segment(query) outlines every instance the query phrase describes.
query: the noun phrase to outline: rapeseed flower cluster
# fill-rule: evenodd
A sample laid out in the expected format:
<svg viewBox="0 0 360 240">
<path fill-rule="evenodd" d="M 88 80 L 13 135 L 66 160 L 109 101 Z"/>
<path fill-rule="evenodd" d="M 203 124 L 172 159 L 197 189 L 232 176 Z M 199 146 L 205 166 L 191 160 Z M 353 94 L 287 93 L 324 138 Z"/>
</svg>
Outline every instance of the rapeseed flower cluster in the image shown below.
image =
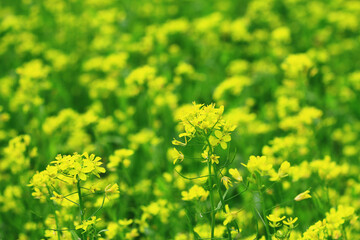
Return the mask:
<svg viewBox="0 0 360 240">
<path fill-rule="evenodd" d="M 337 209 L 333 208 L 330 209 L 330 212 L 326 213 L 326 218 L 315 223 L 314 225 L 310 226 L 308 230 L 304 233 L 302 238 L 300 238 L 304 240 L 317 239 L 319 240 L 332 238 L 333 239 L 347 239 L 348 237 L 346 231 L 344 231 L 347 225 L 354 225 L 358 221 L 358 217 L 354 213 L 354 208 L 349 206 L 338 205 Z"/>
<path fill-rule="evenodd" d="M 72 155 L 59 155 L 47 167 L 46 170 L 36 173 L 32 178 L 29 185 L 34 189 L 33 196 L 36 196 L 38 198 L 42 196 L 37 194 L 46 192 L 48 187 L 55 183 L 60 181 L 69 184 L 74 184 L 80 181 L 85 181 L 92 175 L 100 177 L 99 173 L 104 173 L 105 169 L 99 165 L 102 165 L 101 158 L 97 157 L 93 154 L 89 155 L 88 153 L 81 154 L 75 153 Z"/>
<path fill-rule="evenodd" d="M 206 137 L 210 144 L 209 148 L 210 147 L 214 148 L 219 145 L 224 149 L 227 149 L 227 144 L 231 139 L 230 133 L 234 130 L 236 126 L 227 124 L 222 118 L 224 107 L 216 108 L 214 104 L 206 106 L 199 104 L 194 103 L 191 107 L 184 109 L 181 115 L 180 121 L 183 128 L 184 132 L 179 134 L 179 138 L 184 138 L 183 143 L 175 139 L 173 141 L 174 145 L 186 146 L 189 141 L 195 137 Z"/>
</svg>

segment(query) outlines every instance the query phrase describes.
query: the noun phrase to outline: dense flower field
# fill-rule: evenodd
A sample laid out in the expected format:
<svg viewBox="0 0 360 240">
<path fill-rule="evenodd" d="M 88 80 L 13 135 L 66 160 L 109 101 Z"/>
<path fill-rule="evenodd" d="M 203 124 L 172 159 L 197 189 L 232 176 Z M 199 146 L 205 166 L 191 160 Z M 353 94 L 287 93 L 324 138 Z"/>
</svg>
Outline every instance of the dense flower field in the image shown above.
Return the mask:
<svg viewBox="0 0 360 240">
<path fill-rule="evenodd" d="M 0 8 L 0 240 L 65 239 L 172 239 L 179 240 L 214 239 L 275 240 L 360 239 L 360 54 L 360 2 L 343 0 L 224 0 L 220 1 L 202 0 L 133 0 L 1 0 Z"/>
</svg>

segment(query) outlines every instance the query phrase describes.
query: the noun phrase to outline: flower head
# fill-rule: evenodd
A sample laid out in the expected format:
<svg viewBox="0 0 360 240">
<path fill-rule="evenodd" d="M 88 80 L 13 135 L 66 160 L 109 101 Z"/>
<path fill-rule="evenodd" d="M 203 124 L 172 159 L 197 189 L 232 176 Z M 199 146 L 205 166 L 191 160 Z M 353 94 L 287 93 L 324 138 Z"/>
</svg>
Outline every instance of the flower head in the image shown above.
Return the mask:
<svg viewBox="0 0 360 240">
<path fill-rule="evenodd" d="M 209 139 L 210 144 L 214 147 L 220 144 L 221 148 L 226 149 L 227 147 L 227 142 L 229 142 L 231 141 L 231 137 L 229 132 L 223 132 L 219 130 L 215 130 L 214 135 L 215 133 L 215 136 L 211 135 Z"/>
<path fill-rule="evenodd" d="M 119 187 L 118 184 L 113 184 L 112 187 L 110 183 L 105 189 L 105 194 L 107 198 L 108 196 L 113 194 L 120 193 L 119 191 Z"/>
<path fill-rule="evenodd" d="M 275 223 L 282 221 L 284 218 L 285 220 L 285 216 L 281 217 L 276 216 L 276 215 L 271 214 L 265 217 L 267 218 L 267 219 L 272 222 Z"/>
<path fill-rule="evenodd" d="M 309 193 L 310 193 L 310 190 L 306 190 L 306 191 L 297 195 L 294 199 L 296 201 L 301 201 L 312 197 L 311 196 Z"/>
<path fill-rule="evenodd" d="M 218 108 L 215 107 L 215 104 L 206 105 L 193 103 L 192 106 L 185 107 L 181 109 L 181 114 L 179 111 L 179 118 L 185 132 L 179 134 L 179 138 L 184 138 L 184 142 L 175 139 L 171 142 L 176 145 L 186 146 L 188 142 L 192 139 L 197 136 L 210 136 L 209 138 L 210 144 L 214 147 L 220 144 L 223 149 L 227 149 L 227 142 L 231 141 L 230 132 L 235 129 L 235 127 L 226 123 L 223 119 L 223 113 L 224 109 L 223 105 Z"/>
<path fill-rule="evenodd" d="M 285 221 L 284 219 L 283 222 L 284 224 L 289 226 L 292 227 L 294 226 L 294 223 L 299 219 L 296 217 L 293 219 L 291 216 L 289 219 L 288 217 Z"/>
<path fill-rule="evenodd" d="M 210 157 L 211 163 L 214 164 L 214 163 L 219 164 L 219 159 L 220 157 L 214 154 L 213 153 Z"/>
<path fill-rule="evenodd" d="M 85 232 L 89 230 L 90 230 L 90 228 L 94 226 L 98 221 L 102 221 L 101 220 L 100 218 L 96 218 L 96 216 L 92 216 L 91 219 L 87 220 L 85 220 L 80 224 L 75 226 L 76 229 L 81 229 L 85 230 L 82 232 Z"/>
<path fill-rule="evenodd" d="M 224 175 L 221 179 L 222 182 L 226 188 L 227 189 L 232 186 L 232 183 L 229 177 L 225 176 Z"/>
<path fill-rule="evenodd" d="M 269 161 L 268 160 L 266 156 L 250 156 L 249 160 L 247 165 L 243 164 L 242 165 L 248 168 L 248 169 L 251 173 L 258 172 L 261 174 L 269 172 L 272 168 L 273 164 Z"/>
<path fill-rule="evenodd" d="M 239 182 L 243 181 L 243 179 L 238 170 L 236 169 L 229 169 L 229 173 L 235 180 Z"/>
<path fill-rule="evenodd" d="M 49 199 L 53 200 L 57 200 L 62 201 L 64 198 L 64 196 L 60 194 L 56 193 L 58 192 L 53 191 L 53 195 L 55 195 Z"/>
<path fill-rule="evenodd" d="M 237 215 L 238 212 L 231 212 L 227 203 L 225 206 L 225 212 L 226 218 L 223 223 L 224 226 L 225 224 L 225 226 L 231 222 L 232 221 L 236 219 Z"/>
<path fill-rule="evenodd" d="M 173 148 L 174 152 L 173 150 L 173 164 L 176 164 L 177 160 L 178 161 L 182 162 L 184 159 L 184 154 L 180 151 L 179 151 L 175 148 Z"/>
</svg>

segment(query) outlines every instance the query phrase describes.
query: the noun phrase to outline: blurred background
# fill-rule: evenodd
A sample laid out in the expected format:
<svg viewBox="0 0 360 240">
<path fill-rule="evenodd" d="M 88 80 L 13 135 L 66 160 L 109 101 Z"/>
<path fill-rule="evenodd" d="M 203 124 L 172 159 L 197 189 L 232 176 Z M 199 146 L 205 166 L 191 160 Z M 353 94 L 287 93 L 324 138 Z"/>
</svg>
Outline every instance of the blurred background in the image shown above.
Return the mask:
<svg viewBox="0 0 360 240">
<path fill-rule="evenodd" d="M 299 239 L 311 225 L 329 216 L 331 209 L 338 209 L 339 205 L 352 207 L 349 214 L 339 220 L 341 224 L 332 229 L 331 239 L 358 239 L 360 226 L 357 221 L 349 221 L 359 212 L 360 90 L 360 1 L 291 0 L 189 1 L 154 0 L 150 1 L 84 0 L 0 0 L 0 239 L 58 239 L 52 230 L 54 219 L 51 207 L 31 196 L 32 189 L 27 186 L 35 171 L 42 171 L 57 155 L 88 152 L 101 156 L 107 171 L 101 179 L 95 179 L 104 188 L 109 181 L 119 183 L 121 196 L 113 201 L 107 201 L 99 225 L 110 230 L 101 235 L 105 239 L 193 239 L 193 229 L 204 238 L 209 235 L 208 217 L 200 215 L 208 208 L 208 202 L 201 204 L 182 200 L 181 192 L 189 190 L 194 184 L 203 185 L 201 181 L 187 181 L 174 172 L 172 139 L 182 130 L 178 122 L 182 113 L 192 102 L 225 106 L 224 118 L 238 126 L 232 137 L 230 152 L 236 156 L 232 167 L 238 168 L 245 180 L 248 174 L 242 163 L 246 163 L 250 155 L 264 155 L 276 166 L 287 160 L 293 167 L 288 177 L 280 182 L 267 182 L 265 202 L 269 213 L 297 216 L 300 221 L 291 239 Z M 253 195 L 248 191 L 232 199 L 229 204 L 240 211 L 237 222 L 242 230 L 237 239 L 255 239 L 257 231 L 256 223 L 260 221 L 253 213 L 254 202 Z M 175 168 L 188 176 L 197 176 L 203 173 L 205 165 L 196 159 L 202 151 L 193 146 L 185 151 L 185 161 Z M 77 213 L 72 206 L 61 206 L 58 213 L 62 225 L 72 229 Z M 295 203 L 293 197 L 309 188 L 313 193 L 311 200 Z M 101 205 L 102 195 L 89 199 L 88 209 Z M 218 220 L 217 236 L 222 237 L 226 227 Z M 240 184 L 228 192 L 234 196 L 244 189 Z M 132 223 L 125 226 L 118 222 L 122 219 L 133 219 Z M 70 233 L 63 233 L 62 239 L 72 239 Z"/>
</svg>

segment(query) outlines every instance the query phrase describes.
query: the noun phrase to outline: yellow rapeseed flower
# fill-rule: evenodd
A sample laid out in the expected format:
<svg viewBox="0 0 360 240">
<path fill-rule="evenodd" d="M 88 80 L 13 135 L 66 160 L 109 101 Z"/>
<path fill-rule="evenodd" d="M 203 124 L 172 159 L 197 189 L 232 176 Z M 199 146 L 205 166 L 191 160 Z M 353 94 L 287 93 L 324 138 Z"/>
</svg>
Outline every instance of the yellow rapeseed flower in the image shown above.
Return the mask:
<svg viewBox="0 0 360 240">
<path fill-rule="evenodd" d="M 297 195 L 294 199 L 296 201 L 301 201 L 312 197 L 311 196 L 309 193 L 310 193 L 310 190 L 306 190 L 306 191 Z"/>
<path fill-rule="evenodd" d="M 225 224 L 225 226 L 231 222 L 231 221 L 235 220 L 237 216 L 237 212 L 231 212 L 229 207 L 227 203 L 225 206 L 225 212 L 226 218 L 223 223 L 224 226 Z"/>
<path fill-rule="evenodd" d="M 284 219 L 283 222 L 284 224 L 289 226 L 293 226 L 294 224 L 298 219 L 296 216 L 294 219 L 291 217 L 289 219 L 288 217 L 285 221 Z"/>
<path fill-rule="evenodd" d="M 238 170 L 236 169 L 232 169 L 232 168 L 228 170 L 229 174 L 237 181 L 239 182 L 243 181 L 243 179 Z"/>
<path fill-rule="evenodd" d="M 232 186 L 232 183 L 229 177 L 225 176 L 224 175 L 221 179 L 222 182 L 226 188 L 227 189 Z"/>
<path fill-rule="evenodd" d="M 91 219 L 87 220 L 85 220 L 80 224 L 75 226 L 75 228 L 76 230 L 81 229 L 85 230 L 83 232 L 83 233 L 89 230 L 89 227 L 95 225 L 96 223 L 97 222 L 102 220 L 100 218 L 96 218 L 96 216 L 92 216 Z"/>
<path fill-rule="evenodd" d="M 173 157 L 173 164 L 177 164 L 175 163 L 179 160 L 181 163 L 184 159 L 184 154 L 180 151 L 179 151 L 175 148 L 172 149 L 174 150 L 173 154 L 174 152 Z"/>
<path fill-rule="evenodd" d="M 273 163 L 269 162 L 266 156 L 250 156 L 249 160 L 247 165 L 246 165 L 242 163 L 243 166 L 247 167 L 250 172 L 253 173 L 257 171 L 258 172 L 261 174 L 263 174 L 271 170 L 273 165 L 271 164 Z"/>
<path fill-rule="evenodd" d="M 265 217 L 267 218 L 267 219 L 272 222 L 275 223 L 279 222 L 286 218 L 285 216 L 279 217 L 275 215 L 271 214 Z"/>
</svg>

